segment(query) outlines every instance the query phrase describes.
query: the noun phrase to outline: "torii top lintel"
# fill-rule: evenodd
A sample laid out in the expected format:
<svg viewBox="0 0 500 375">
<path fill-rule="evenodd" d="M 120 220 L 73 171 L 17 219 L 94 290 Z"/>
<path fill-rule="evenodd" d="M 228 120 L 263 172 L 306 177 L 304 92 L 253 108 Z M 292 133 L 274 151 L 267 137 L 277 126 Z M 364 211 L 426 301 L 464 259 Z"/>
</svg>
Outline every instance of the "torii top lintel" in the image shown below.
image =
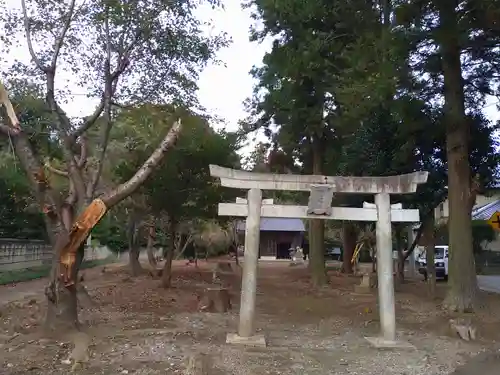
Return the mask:
<svg viewBox="0 0 500 375">
<path fill-rule="evenodd" d="M 310 175 L 276 174 L 258 173 L 232 169 L 210 164 L 210 173 L 212 177 L 220 178 L 222 186 L 231 188 L 248 189 L 255 188 L 263 190 L 311 191 L 311 185 L 323 184 L 330 185 L 333 189 L 335 193 L 368 194 L 388 193 L 389 194 L 402 194 L 415 193 L 418 185 L 426 182 L 428 177 L 428 172 L 422 171 L 401 175 L 377 177 L 352 177 L 332 176 Z"/>
</svg>

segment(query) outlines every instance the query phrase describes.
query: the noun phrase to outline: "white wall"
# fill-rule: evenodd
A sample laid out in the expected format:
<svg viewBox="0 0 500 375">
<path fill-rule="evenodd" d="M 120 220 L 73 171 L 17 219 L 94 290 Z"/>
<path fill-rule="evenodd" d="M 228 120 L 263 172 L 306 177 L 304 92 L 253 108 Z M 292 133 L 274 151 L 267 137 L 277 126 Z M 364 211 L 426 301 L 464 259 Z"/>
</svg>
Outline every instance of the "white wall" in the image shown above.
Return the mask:
<svg viewBox="0 0 500 375">
<path fill-rule="evenodd" d="M 41 241 L 31 240 L 0 239 L 0 272 L 4 271 L 19 270 L 47 265 L 51 264 L 52 258 L 52 246 Z M 100 260 L 108 257 L 113 254 L 106 246 L 96 246 L 94 247 L 86 247 L 85 252 L 85 260 Z"/>
</svg>

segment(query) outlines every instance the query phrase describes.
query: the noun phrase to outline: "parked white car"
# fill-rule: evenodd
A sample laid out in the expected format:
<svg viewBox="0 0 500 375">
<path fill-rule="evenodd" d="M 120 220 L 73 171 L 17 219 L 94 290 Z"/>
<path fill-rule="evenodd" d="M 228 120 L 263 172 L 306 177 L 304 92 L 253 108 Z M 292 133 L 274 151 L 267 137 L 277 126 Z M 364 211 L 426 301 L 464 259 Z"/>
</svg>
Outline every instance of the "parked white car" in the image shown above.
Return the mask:
<svg viewBox="0 0 500 375">
<path fill-rule="evenodd" d="M 435 246 L 434 253 L 435 251 L 434 260 L 436 272 L 436 278 L 443 278 L 447 281 L 448 277 L 449 250 L 448 245 L 438 245 L 440 246 Z M 424 249 L 420 254 L 417 260 L 419 267 L 419 273 L 423 275 L 427 279 L 426 258 L 426 254 Z"/>
</svg>

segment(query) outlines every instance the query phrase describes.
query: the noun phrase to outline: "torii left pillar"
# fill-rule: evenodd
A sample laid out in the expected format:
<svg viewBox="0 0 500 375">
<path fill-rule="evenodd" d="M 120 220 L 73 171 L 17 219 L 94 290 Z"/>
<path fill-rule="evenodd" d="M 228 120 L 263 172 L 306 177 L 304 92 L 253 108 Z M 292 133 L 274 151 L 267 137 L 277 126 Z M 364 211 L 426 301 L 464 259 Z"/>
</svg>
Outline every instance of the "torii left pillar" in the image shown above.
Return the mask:
<svg viewBox="0 0 500 375">
<path fill-rule="evenodd" d="M 241 344 L 266 347 L 265 335 L 255 335 L 255 317 L 258 263 L 260 236 L 260 226 L 262 199 L 262 191 L 259 189 L 249 189 L 247 202 L 248 206 L 248 214 L 245 226 L 245 247 L 243 265 L 241 296 L 238 334 L 231 333 L 227 334 L 226 343 Z"/>
</svg>

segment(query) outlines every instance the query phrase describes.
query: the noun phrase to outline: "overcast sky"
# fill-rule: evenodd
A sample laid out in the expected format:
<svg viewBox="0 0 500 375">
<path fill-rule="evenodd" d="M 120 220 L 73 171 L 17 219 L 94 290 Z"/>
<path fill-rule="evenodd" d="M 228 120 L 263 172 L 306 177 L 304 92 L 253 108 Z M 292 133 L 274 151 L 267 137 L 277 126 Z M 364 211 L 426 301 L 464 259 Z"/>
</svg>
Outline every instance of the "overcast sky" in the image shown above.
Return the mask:
<svg viewBox="0 0 500 375">
<path fill-rule="evenodd" d="M 224 119 L 228 130 L 237 130 L 238 121 L 246 116 L 242 102 L 252 94 L 253 81 L 249 73 L 253 65 L 260 64 L 265 53 L 272 46 L 270 41 L 261 44 L 249 42 L 249 30 L 252 23 L 249 11 L 241 9 L 240 1 L 234 0 L 225 0 L 225 9 L 214 10 L 209 6 L 203 6 L 196 12 L 200 18 L 205 20 L 212 19 L 215 31 L 226 31 L 231 37 L 233 42 L 226 48 L 220 51 L 217 57 L 224 62 L 224 65 L 209 65 L 200 75 L 198 96 L 201 104 L 208 112 Z M 72 117 L 78 117 L 88 115 L 97 102 L 86 98 L 82 90 L 75 86 L 73 92 L 77 95 L 61 107 Z M 9 60 L 16 58 L 29 63 L 29 54 L 26 46 L 14 50 Z M 14 8 L 20 8 L 20 0 L 6 0 L 7 6 Z M 57 73 L 60 80 L 68 76 L 61 68 Z"/>
<path fill-rule="evenodd" d="M 263 44 L 250 43 L 248 39 L 251 22 L 249 10 L 241 10 L 241 2 L 237 0 L 225 0 L 225 10 L 214 10 L 207 6 L 201 7 L 198 12 L 200 18 L 214 20 L 215 31 L 225 31 L 232 37 L 233 43 L 228 47 L 219 52 L 218 58 L 224 62 L 224 66 L 210 65 L 202 72 L 199 83 L 199 101 L 210 113 L 225 119 L 228 130 L 235 130 L 239 120 L 246 116 L 242 102 L 252 94 L 253 79 L 248 74 L 253 65 L 259 65 L 266 51 L 271 48 L 271 40 Z M 90 113 L 95 103 L 81 94 L 63 106 L 70 116 L 83 116 Z M 493 120 L 498 120 L 500 117 L 495 105 L 495 101 L 490 100 L 485 108 L 487 115 Z M 20 58 L 25 61 L 29 61 L 29 55 L 27 50 L 24 46 L 16 51 L 10 56 Z M 20 0 L 6 0 L 7 5 L 11 7 L 20 7 Z M 59 74 L 64 77 L 63 71 L 59 70 Z M 75 87 L 74 93 L 78 93 L 79 89 Z M 245 153 L 249 151 L 249 148 L 245 148 Z"/>
</svg>

